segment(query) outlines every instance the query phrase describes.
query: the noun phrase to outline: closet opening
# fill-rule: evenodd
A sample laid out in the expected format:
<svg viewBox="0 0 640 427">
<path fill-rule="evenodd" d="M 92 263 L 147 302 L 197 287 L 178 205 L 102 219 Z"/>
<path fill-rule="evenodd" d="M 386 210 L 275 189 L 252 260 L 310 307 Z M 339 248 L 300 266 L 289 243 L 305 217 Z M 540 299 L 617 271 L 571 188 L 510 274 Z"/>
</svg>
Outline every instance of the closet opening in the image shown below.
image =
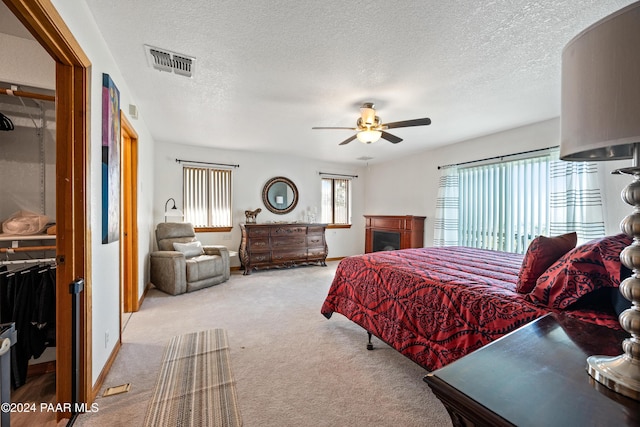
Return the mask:
<svg viewBox="0 0 640 427">
<path fill-rule="evenodd" d="M 13 402 L 39 402 L 56 404 L 56 168 L 56 136 L 55 91 L 0 81 L 0 179 L 5 185 L 0 186 L 0 294 L 0 324 L 12 330 L 9 369 L 1 375 L 10 377 L 11 398 Z M 36 412 L 35 414 L 17 413 L 9 414 L 14 425 L 42 425 L 56 421 L 54 413 Z"/>
<path fill-rule="evenodd" d="M 72 297 L 68 286 L 77 279 L 85 278 L 91 270 L 90 253 L 90 235 L 87 224 L 87 178 L 89 79 L 91 63 L 50 0 L 2 0 L 10 12 L 2 11 L 3 32 L 9 25 L 8 16 L 16 17 L 22 26 L 23 32 L 16 37 L 31 41 L 20 45 L 37 44 L 53 62 L 55 84 L 56 156 L 55 186 L 56 190 L 56 296 L 56 309 L 55 402 L 65 404 L 75 401 L 89 405 L 93 402 L 97 391 L 92 389 L 91 336 L 91 280 L 85 280 L 84 290 L 73 299 L 79 301 L 79 356 L 77 372 L 72 369 Z M 53 416 L 58 421 L 72 416 L 71 412 L 56 411 Z M 27 62 L 22 64 L 25 71 L 40 70 Z M 5 71 L 17 61 L 3 62 L 0 71 Z M 76 393 L 72 393 L 72 383 L 77 384 Z M 1 43 L 1 47 L 7 47 L 8 43 Z"/>
</svg>

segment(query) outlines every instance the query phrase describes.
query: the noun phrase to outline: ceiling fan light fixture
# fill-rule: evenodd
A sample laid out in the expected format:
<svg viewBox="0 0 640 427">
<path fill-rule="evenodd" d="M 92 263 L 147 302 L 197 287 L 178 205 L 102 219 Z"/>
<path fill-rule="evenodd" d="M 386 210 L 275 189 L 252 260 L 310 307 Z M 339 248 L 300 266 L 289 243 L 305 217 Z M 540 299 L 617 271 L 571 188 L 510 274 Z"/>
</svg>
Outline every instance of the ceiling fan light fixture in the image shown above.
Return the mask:
<svg viewBox="0 0 640 427">
<path fill-rule="evenodd" d="M 378 141 L 381 137 L 382 133 L 381 131 L 373 130 L 365 130 L 357 133 L 357 139 L 362 142 L 366 144 L 369 144 Z"/>
</svg>

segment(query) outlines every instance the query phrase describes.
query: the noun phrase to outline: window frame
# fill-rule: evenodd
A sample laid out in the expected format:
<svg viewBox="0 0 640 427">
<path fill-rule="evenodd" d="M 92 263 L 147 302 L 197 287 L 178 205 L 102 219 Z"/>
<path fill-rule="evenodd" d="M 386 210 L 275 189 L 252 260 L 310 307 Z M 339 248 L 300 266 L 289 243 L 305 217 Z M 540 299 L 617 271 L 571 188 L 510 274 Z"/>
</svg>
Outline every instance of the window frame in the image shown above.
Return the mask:
<svg viewBox="0 0 640 427">
<path fill-rule="evenodd" d="M 548 172 L 550 166 L 554 159 L 549 153 L 540 155 L 534 155 L 502 161 L 477 164 L 458 168 L 459 186 L 458 208 L 459 212 L 458 235 L 458 244 L 478 248 L 519 253 L 524 253 L 536 235 L 549 235 L 549 203 L 541 203 L 541 194 L 547 201 L 550 186 Z M 529 207 L 537 206 L 536 215 L 529 213 Z M 530 185 L 532 191 L 527 193 L 524 185 Z M 529 181 L 524 177 L 539 178 Z M 527 197 L 528 193 L 536 197 Z M 482 201 L 477 204 L 479 196 Z M 542 168 L 546 173 L 541 173 Z"/>
<path fill-rule="evenodd" d="M 352 186 L 351 179 L 340 178 L 336 177 L 325 176 L 321 178 L 321 185 L 325 180 L 327 181 L 331 181 L 331 222 L 327 222 L 327 228 L 342 229 L 347 229 L 352 227 L 352 200 L 351 196 Z M 347 183 L 346 194 L 347 223 L 335 223 L 336 215 L 336 181 L 343 181 Z M 324 199 L 324 187 L 322 184 L 321 187 L 321 198 Z M 324 217 L 322 210 L 324 203 L 321 203 L 321 217 Z"/>
<path fill-rule="evenodd" d="M 207 181 L 207 188 L 200 190 L 207 192 L 202 197 L 207 199 L 207 212 L 208 222 L 211 221 L 212 198 L 218 197 L 211 197 L 211 193 L 209 189 L 212 184 L 213 179 L 212 174 L 216 172 L 221 172 L 228 173 L 228 187 L 224 190 L 227 194 L 226 204 L 228 205 L 228 217 L 229 221 L 227 225 L 213 226 L 209 224 L 206 226 L 198 226 L 194 224 L 194 230 L 197 232 L 230 232 L 233 227 L 233 174 L 231 169 L 216 167 L 191 166 L 183 165 L 183 200 L 184 220 L 188 222 L 187 213 L 191 208 L 187 202 L 187 185 L 186 176 L 187 170 L 204 170 L 208 172 Z"/>
</svg>

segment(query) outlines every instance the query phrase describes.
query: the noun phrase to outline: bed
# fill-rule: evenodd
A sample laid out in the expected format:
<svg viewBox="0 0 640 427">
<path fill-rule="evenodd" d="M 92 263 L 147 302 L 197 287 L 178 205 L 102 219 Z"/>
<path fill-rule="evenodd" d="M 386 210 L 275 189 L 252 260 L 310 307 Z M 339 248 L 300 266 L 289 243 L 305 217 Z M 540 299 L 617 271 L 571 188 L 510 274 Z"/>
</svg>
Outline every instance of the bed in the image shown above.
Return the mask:
<svg viewBox="0 0 640 427">
<path fill-rule="evenodd" d="M 526 255 L 463 247 L 436 247 L 378 252 L 344 258 L 340 262 L 330 289 L 320 312 L 329 320 L 334 312 L 343 315 L 428 370 L 435 370 L 550 312 L 561 312 L 584 321 L 620 329 L 615 312 L 602 291 L 609 291 L 619 285 L 621 270 L 618 254 L 631 240 L 625 236 L 619 235 L 593 241 L 545 261 L 544 270 L 537 274 L 534 288 L 521 292 L 524 264 L 531 263 L 533 242 Z"/>
</svg>

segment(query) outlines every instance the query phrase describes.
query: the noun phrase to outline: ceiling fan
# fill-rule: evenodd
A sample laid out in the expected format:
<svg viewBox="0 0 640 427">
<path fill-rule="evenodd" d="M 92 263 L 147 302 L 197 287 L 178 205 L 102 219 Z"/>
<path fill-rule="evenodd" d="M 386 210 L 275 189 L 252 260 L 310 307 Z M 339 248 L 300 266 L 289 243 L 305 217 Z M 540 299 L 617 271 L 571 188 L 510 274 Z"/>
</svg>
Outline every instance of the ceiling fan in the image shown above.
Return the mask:
<svg viewBox="0 0 640 427">
<path fill-rule="evenodd" d="M 424 118 L 394 122 L 383 124 L 380 119 L 376 114 L 375 108 L 373 103 L 363 103 L 360 109 L 362 116 L 358 118 L 356 127 L 314 127 L 311 129 L 343 129 L 356 131 L 357 133 L 349 138 L 341 142 L 339 145 L 345 145 L 356 139 L 366 144 L 373 143 L 382 138 L 394 144 L 401 142 L 402 139 L 385 131 L 388 129 L 428 125 L 432 122 L 429 118 Z"/>
</svg>

